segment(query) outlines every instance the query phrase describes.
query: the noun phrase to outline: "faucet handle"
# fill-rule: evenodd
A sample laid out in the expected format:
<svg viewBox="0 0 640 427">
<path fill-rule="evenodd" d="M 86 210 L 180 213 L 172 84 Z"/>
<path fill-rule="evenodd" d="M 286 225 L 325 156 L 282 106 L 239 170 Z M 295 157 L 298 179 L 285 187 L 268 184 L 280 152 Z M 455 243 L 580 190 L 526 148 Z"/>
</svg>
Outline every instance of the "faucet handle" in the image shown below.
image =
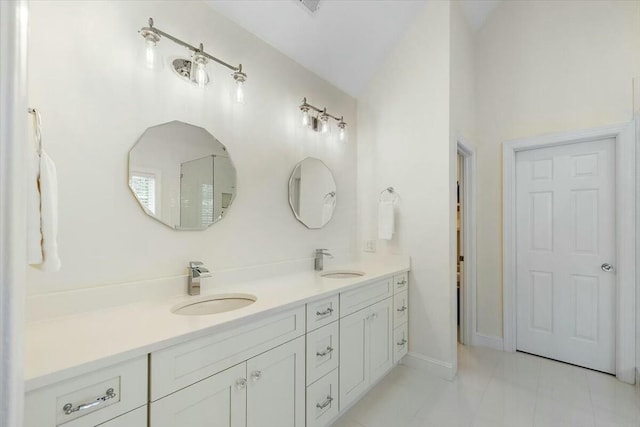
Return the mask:
<svg viewBox="0 0 640 427">
<path fill-rule="evenodd" d="M 197 261 L 190 261 L 189 264 L 189 268 L 193 269 L 198 267 L 204 265 L 203 262 Z"/>
<path fill-rule="evenodd" d="M 316 255 L 322 255 L 330 257 L 328 258 L 333 258 L 333 255 L 327 251 L 329 250 L 327 249 L 316 249 Z"/>
</svg>

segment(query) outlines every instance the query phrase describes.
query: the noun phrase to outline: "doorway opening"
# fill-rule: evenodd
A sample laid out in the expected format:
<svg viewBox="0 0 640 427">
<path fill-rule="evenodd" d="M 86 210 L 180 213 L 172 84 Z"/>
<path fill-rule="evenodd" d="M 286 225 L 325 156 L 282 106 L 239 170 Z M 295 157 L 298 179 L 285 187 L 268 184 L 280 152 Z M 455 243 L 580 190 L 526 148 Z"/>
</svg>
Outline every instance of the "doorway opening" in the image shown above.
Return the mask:
<svg viewBox="0 0 640 427">
<path fill-rule="evenodd" d="M 476 258 L 475 249 L 476 234 L 475 211 L 475 153 L 469 144 L 458 140 L 457 149 L 457 157 L 456 161 L 457 169 L 456 204 L 456 278 L 454 282 L 457 300 L 456 311 L 457 326 L 456 331 L 457 343 L 471 346 L 475 327 L 475 266 Z"/>
</svg>

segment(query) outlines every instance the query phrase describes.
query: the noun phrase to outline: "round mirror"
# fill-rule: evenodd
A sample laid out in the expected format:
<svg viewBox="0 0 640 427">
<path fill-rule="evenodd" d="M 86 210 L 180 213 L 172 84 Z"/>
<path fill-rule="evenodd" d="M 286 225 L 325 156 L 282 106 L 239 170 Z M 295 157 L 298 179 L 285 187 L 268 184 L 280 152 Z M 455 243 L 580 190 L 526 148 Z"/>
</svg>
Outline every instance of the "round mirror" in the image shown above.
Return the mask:
<svg viewBox="0 0 640 427">
<path fill-rule="evenodd" d="M 336 186 L 334 178 L 330 170 L 320 159 L 308 157 L 296 165 L 289 180 L 289 202 L 296 218 L 306 226 L 313 229 L 321 228 L 331 220 L 336 203 Z"/>
<path fill-rule="evenodd" d="M 224 145 L 203 128 L 178 121 L 171 122 L 148 128 L 136 143 L 129 153 L 129 185 L 138 202 L 147 214 L 170 227 L 179 230 L 197 230 L 204 229 L 223 218 L 236 195 L 236 171 Z"/>
</svg>

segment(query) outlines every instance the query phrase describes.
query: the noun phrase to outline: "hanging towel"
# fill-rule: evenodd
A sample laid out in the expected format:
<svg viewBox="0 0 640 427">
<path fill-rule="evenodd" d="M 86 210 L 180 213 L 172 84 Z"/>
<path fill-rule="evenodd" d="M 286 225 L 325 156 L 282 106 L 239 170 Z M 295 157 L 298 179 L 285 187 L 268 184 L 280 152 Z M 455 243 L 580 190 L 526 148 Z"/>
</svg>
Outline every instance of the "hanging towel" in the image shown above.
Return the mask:
<svg viewBox="0 0 640 427">
<path fill-rule="evenodd" d="M 43 149 L 39 157 L 36 186 L 33 185 L 33 174 L 30 178 L 30 191 L 35 195 L 29 195 L 28 236 L 29 263 L 44 271 L 59 271 L 61 264 L 58 254 L 57 238 L 58 216 L 58 200 L 56 167 L 54 163 Z"/>
<path fill-rule="evenodd" d="M 388 200 L 384 201 L 380 201 L 379 205 L 378 214 L 378 238 L 382 240 L 391 240 L 393 236 L 395 223 L 395 218 L 394 205 L 393 201 Z"/>
<path fill-rule="evenodd" d="M 28 264 L 41 264 L 43 260 L 42 253 L 42 241 L 40 213 L 40 198 L 39 181 L 40 157 L 34 152 L 29 161 L 27 192 L 27 238 Z"/>
</svg>

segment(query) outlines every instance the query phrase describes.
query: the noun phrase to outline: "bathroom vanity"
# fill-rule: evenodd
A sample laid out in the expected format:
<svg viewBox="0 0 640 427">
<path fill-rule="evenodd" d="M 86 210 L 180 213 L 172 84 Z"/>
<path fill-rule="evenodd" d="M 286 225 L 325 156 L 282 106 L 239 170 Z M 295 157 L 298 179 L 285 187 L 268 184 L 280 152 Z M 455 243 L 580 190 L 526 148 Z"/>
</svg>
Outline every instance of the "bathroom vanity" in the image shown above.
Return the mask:
<svg viewBox="0 0 640 427">
<path fill-rule="evenodd" d="M 214 290 L 213 294 L 236 292 L 255 295 L 256 302 L 240 309 L 212 315 L 188 316 L 175 314 L 171 311 L 194 296 L 133 304 L 36 323 L 27 328 L 27 364 L 26 427 L 66 426 L 139 427 L 217 426 L 244 427 L 327 426 L 351 406 L 408 352 L 408 260 L 390 262 L 349 265 L 349 271 L 364 271 L 365 275 L 342 278 L 323 277 L 321 272 L 292 274 Z M 204 292 L 200 299 L 210 297 L 212 292 Z"/>
</svg>

